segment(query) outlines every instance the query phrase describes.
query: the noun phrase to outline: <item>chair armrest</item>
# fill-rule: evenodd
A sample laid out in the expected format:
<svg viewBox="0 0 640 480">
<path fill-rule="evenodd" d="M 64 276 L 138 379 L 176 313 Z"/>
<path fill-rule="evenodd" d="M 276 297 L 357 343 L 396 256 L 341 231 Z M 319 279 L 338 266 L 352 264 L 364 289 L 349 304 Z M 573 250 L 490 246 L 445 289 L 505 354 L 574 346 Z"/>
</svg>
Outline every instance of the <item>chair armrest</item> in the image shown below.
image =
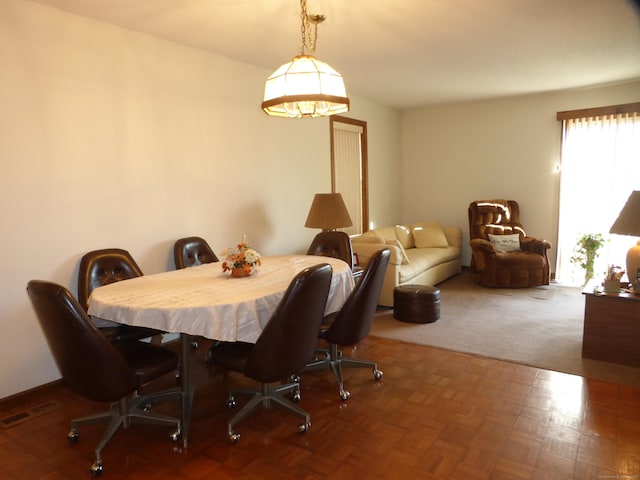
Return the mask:
<svg viewBox="0 0 640 480">
<path fill-rule="evenodd" d="M 544 255 L 546 254 L 546 250 L 550 249 L 551 245 L 548 241 L 532 237 L 525 237 L 520 240 L 521 249 L 524 251 L 529 251 Z"/>
<path fill-rule="evenodd" d="M 471 250 L 483 252 L 490 254 L 495 254 L 496 252 L 494 247 L 488 240 L 482 239 L 471 239 L 470 242 Z"/>
</svg>

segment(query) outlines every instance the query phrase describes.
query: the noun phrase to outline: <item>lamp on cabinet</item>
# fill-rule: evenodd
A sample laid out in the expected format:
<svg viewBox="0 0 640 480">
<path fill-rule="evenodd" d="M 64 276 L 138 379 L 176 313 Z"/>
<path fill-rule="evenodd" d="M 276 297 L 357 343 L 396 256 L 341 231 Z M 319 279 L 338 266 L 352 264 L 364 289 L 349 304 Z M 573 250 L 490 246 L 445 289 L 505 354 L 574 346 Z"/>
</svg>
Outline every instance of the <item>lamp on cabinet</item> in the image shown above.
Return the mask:
<svg viewBox="0 0 640 480">
<path fill-rule="evenodd" d="M 629 236 L 640 237 L 640 191 L 633 191 L 610 229 L 610 233 Z M 626 272 L 630 282 L 635 282 L 640 268 L 640 239 L 636 245 L 632 246 L 629 250 L 626 257 Z"/>
</svg>

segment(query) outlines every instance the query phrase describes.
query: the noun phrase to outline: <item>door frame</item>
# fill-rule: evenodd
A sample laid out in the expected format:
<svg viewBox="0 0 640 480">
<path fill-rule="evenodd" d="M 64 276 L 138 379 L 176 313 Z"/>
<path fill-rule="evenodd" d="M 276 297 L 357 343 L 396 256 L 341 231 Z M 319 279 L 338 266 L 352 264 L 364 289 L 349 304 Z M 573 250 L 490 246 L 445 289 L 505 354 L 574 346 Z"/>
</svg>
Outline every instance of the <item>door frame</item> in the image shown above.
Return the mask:
<svg viewBox="0 0 640 480">
<path fill-rule="evenodd" d="M 338 115 L 332 115 L 330 118 L 330 142 L 331 164 L 331 192 L 336 194 L 336 177 L 334 143 L 334 122 L 343 123 L 358 126 L 362 128 L 362 133 L 360 137 L 361 156 L 360 157 L 360 170 L 362 175 L 360 202 L 362 225 L 359 225 L 362 233 L 369 231 L 368 182 L 368 160 L 367 137 L 367 122 Z"/>
</svg>

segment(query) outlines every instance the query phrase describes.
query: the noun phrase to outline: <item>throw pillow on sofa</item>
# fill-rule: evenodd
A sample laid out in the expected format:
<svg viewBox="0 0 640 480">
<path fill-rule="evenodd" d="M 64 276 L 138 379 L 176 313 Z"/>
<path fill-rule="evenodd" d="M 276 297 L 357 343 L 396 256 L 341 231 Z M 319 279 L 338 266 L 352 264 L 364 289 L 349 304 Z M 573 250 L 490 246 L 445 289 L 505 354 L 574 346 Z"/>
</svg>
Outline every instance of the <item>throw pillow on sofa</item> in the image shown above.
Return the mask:
<svg viewBox="0 0 640 480">
<path fill-rule="evenodd" d="M 419 222 L 411 225 L 411 229 L 415 243 L 416 248 L 444 248 L 449 246 L 446 236 L 442 227 L 439 222 Z"/>
<path fill-rule="evenodd" d="M 396 225 L 394 228 L 396 238 L 397 238 L 401 245 L 405 249 L 413 248 L 416 247 L 411 228 L 401 225 Z"/>
</svg>

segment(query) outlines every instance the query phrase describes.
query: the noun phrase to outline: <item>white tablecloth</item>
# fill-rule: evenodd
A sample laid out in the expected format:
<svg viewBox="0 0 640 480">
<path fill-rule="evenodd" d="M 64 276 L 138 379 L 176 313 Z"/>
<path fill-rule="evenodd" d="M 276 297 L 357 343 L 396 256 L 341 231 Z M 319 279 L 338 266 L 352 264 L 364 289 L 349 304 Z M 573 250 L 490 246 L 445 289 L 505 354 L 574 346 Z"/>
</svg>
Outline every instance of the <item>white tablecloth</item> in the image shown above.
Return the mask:
<svg viewBox="0 0 640 480">
<path fill-rule="evenodd" d="M 296 255 L 263 257 L 261 266 L 256 274 L 246 278 L 234 278 L 222 272 L 221 263 L 213 263 L 121 281 L 95 289 L 90 296 L 88 313 L 94 317 L 130 325 L 150 327 L 163 331 L 189 334 L 225 341 L 238 341 L 255 342 L 272 314 L 294 276 L 307 267 L 321 263 L 330 263 L 334 271 L 325 314 L 339 310 L 354 287 L 353 277 L 349 266 L 341 260 L 329 257 Z"/>
</svg>

